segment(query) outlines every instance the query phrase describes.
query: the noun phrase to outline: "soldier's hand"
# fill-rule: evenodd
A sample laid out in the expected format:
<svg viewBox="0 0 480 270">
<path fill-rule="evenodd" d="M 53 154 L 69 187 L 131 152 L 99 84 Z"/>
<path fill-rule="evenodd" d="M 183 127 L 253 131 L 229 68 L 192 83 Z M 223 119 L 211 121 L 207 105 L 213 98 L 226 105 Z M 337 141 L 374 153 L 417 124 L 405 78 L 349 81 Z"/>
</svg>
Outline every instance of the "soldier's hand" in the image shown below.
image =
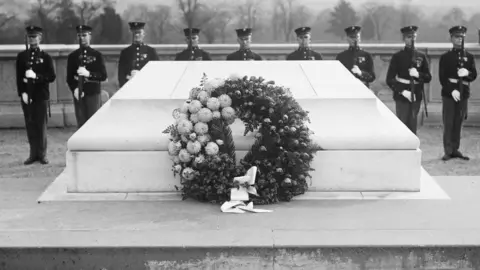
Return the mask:
<svg viewBox="0 0 480 270">
<path fill-rule="evenodd" d="M 462 68 L 460 69 L 459 69 L 457 73 L 459 77 L 464 77 L 468 76 L 469 73 L 467 69 L 463 68 Z"/>
<path fill-rule="evenodd" d="M 90 72 L 84 67 L 79 67 L 77 71 L 77 73 L 81 76 L 88 77 L 90 76 Z"/>
<path fill-rule="evenodd" d="M 352 69 L 351 68 L 352 73 L 356 74 L 360 76 L 361 75 L 361 71 L 357 65 L 354 65 Z"/>
<path fill-rule="evenodd" d="M 139 71 L 137 70 L 132 70 L 130 74 L 130 78 L 134 77 Z"/>
<path fill-rule="evenodd" d="M 411 102 L 412 101 L 411 98 L 411 92 L 407 90 L 403 90 L 401 94 Z"/>
<path fill-rule="evenodd" d="M 26 104 L 30 103 L 28 101 L 28 94 L 26 93 L 22 93 L 22 101 Z"/>
<path fill-rule="evenodd" d="M 416 68 L 410 68 L 409 70 L 409 74 L 411 77 L 415 77 L 418 78 L 419 76 L 419 74 Z"/>
<path fill-rule="evenodd" d="M 458 102 L 459 100 L 460 102 L 460 92 L 457 90 L 453 90 L 452 92 L 452 96 L 454 100 Z"/>
<path fill-rule="evenodd" d="M 79 100 L 79 90 L 77 87 L 74 91 L 74 96 L 76 100 Z"/>
<path fill-rule="evenodd" d="M 23 78 L 23 81 L 24 83 L 28 83 L 28 79 L 27 78 Z"/>
<path fill-rule="evenodd" d="M 26 78 L 35 79 L 36 77 L 36 73 L 32 70 L 30 69 L 25 72 L 25 76 Z"/>
</svg>

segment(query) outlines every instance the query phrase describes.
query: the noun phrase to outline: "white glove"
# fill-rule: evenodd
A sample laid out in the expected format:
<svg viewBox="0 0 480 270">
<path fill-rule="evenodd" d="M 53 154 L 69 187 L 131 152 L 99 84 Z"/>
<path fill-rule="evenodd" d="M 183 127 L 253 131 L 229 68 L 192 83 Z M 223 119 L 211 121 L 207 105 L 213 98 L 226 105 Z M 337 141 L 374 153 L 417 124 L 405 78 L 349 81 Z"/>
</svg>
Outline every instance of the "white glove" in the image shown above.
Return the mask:
<svg viewBox="0 0 480 270">
<path fill-rule="evenodd" d="M 131 73 L 130 77 L 132 78 L 133 77 L 140 71 L 137 70 L 132 70 Z"/>
<path fill-rule="evenodd" d="M 26 78 L 35 79 L 36 77 L 36 73 L 32 70 L 30 69 L 25 72 L 25 76 Z"/>
<path fill-rule="evenodd" d="M 29 104 L 28 95 L 27 93 L 22 93 L 22 100 L 25 104 Z M 31 104 L 31 99 L 30 102 Z"/>
<path fill-rule="evenodd" d="M 86 69 L 84 68 L 86 67 L 79 67 L 79 70 L 78 68 L 77 73 L 81 76 L 88 77 L 90 76 L 90 72 Z"/>
<path fill-rule="evenodd" d="M 360 76 L 362 73 L 358 66 L 356 65 L 354 65 L 352 69 L 351 68 L 352 73 L 356 74 Z"/>
<path fill-rule="evenodd" d="M 411 102 L 412 102 L 411 96 L 411 92 L 407 90 L 403 90 L 401 94 Z"/>
<path fill-rule="evenodd" d="M 409 70 L 409 74 L 411 77 L 415 77 L 418 78 L 419 76 L 419 74 L 416 68 L 410 68 Z"/>
<path fill-rule="evenodd" d="M 74 95 L 75 99 L 79 100 L 79 90 L 77 87 L 74 91 Z M 81 97 L 83 98 L 85 93 L 83 91 Z"/>
<path fill-rule="evenodd" d="M 459 77 L 464 77 L 468 76 L 469 73 L 467 69 L 463 68 L 462 68 L 460 69 L 459 69 L 457 73 Z"/>
<path fill-rule="evenodd" d="M 457 90 L 455 90 L 452 92 L 452 96 L 454 100 L 458 102 L 459 100 L 460 102 L 460 92 Z"/>
</svg>

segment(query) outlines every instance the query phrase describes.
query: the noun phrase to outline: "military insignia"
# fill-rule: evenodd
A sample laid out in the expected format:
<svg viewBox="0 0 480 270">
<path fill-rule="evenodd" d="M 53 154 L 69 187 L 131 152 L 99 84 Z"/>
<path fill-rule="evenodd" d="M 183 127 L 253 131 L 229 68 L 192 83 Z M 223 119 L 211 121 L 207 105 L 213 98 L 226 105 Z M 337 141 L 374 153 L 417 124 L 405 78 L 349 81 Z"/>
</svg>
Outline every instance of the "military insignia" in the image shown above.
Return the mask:
<svg viewBox="0 0 480 270">
<path fill-rule="evenodd" d="M 203 59 L 203 58 L 201 55 L 200 57 L 196 57 L 195 60 L 198 61 L 202 61 Z"/>
<path fill-rule="evenodd" d="M 358 62 L 361 63 L 365 62 L 366 61 L 365 57 L 358 57 Z"/>
<path fill-rule="evenodd" d="M 465 63 L 466 62 L 468 61 L 468 58 L 466 57 L 463 58 Z"/>
<path fill-rule="evenodd" d="M 92 63 L 96 61 L 96 57 L 94 56 L 87 56 L 85 60 L 85 62 L 89 64 L 90 63 Z"/>
<path fill-rule="evenodd" d="M 311 60 L 315 60 L 315 56 L 311 56 L 310 58 Z"/>
<path fill-rule="evenodd" d="M 143 54 L 141 55 L 142 59 L 147 59 L 148 55 L 149 54 L 144 53 L 146 54 Z"/>
<path fill-rule="evenodd" d="M 36 62 L 36 64 L 42 64 L 44 62 L 43 58 L 38 58 Z"/>
<path fill-rule="evenodd" d="M 416 66 L 418 67 L 422 67 L 421 66 L 423 62 L 423 58 L 419 57 L 417 57 L 415 63 L 416 61 Z"/>
</svg>

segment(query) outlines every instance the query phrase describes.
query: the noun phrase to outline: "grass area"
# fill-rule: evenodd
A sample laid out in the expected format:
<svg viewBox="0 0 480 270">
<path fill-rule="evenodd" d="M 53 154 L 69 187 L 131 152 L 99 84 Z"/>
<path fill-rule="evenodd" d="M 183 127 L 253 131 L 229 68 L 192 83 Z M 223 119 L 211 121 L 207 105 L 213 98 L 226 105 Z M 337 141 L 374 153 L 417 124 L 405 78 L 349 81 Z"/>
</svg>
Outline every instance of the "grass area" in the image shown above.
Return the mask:
<svg viewBox="0 0 480 270">
<path fill-rule="evenodd" d="M 16 130 L 0 130 L 0 177 L 18 178 L 55 177 L 65 168 L 65 155 L 67 139 L 75 132 L 75 128 L 67 128 L 65 129 L 48 129 L 48 157 L 51 163 L 47 165 L 41 165 L 37 163 L 27 166 L 23 165 L 23 161 L 28 157 L 29 149 L 25 130 L 20 129 Z M 442 127 L 421 127 L 418 134 L 421 141 L 422 159 L 422 163 L 425 169 L 433 176 L 440 175 L 480 175 L 480 128 L 464 128 L 461 145 L 461 151 L 466 155 L 470 156 L 471 160 L 467 161 L 456 159 L 445 162 L 440 159 L 443 154 L 442 141 Z"/>
</svg>

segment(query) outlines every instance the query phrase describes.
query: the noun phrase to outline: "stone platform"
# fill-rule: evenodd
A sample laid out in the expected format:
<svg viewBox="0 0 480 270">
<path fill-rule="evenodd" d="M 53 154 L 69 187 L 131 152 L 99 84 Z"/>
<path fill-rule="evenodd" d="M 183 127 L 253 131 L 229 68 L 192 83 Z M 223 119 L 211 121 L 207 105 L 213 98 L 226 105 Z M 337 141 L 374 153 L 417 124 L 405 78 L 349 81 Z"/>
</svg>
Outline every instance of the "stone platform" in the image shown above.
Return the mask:
<svg viewBox="0 0 480 270">
<path fill-rule="evenodd" d="M 274 212 L 261 214 L 222 214 L 218 205 L 200 203 L 189 200 L 178 202 L 139 201 L 59 202 L 37 204 L 36 200 L 53 179 L 0 179 L 0 269 L 91 269 L 291 269 L 479 269 L 480 264 L 480 177 L 434 177 L 433 179 L 449 198 L 434 199 L 395 199 L 381 198 L 374 200 L 343 199 L 303 200 L 260 207 Z"/>
<path fill-rule="evenodd" d="M 324 149 L 314 157 L 313 166 L 317 171 L 312 172 L 313 179 L 309 185 L 311 191 L 376 192 L 408 191 L 420 192 L 421 154 L 418 140 L 377 97 L 337 61 L 306 61 L 190 62 L 151 62 L 132 80 L 121 89 L 79 130 L 68 140 L 67 164 L 68 193 L 108 193 L 173 192 L 180 181 L 171 174 L 171 160 L 167 153 L 168 135 L 161 132 L 173 122 L 172 111 L 185 101 L 191 88 L 199 85 L 204 72 L 211 78 L 228 76 L 232 73 L 251 76 L 261 76 L 289 88 L 300 105 L 310 112 L 311 123 L 310 128 L 316 133 L 312 139 Z M 253 135 L 243 136 L 243 124 L 237 121 L 232 127 L 238 158 L 243 157 L 253 143 Z M 398 170 L 398 164 L 402 164 L 402 170 Z"/>
</svg>

